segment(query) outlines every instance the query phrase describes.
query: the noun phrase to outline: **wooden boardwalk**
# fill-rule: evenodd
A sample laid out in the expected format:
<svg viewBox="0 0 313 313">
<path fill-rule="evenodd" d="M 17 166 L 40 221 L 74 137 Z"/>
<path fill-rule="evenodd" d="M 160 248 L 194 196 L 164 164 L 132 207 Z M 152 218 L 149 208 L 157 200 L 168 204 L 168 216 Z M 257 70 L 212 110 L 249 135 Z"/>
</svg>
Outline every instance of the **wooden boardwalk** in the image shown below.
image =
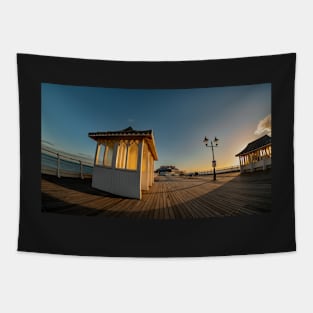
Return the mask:
<svg viewBox="0 0 313 313">
<path fill-rule="evenodd" d="M 217 181 L 212 181 L 212 176 L 184 177 L 158 176 L 149 191 L 143 192 L 142 200 L 128 199 L 106 193 L 92 188 L 90 179 L 60 178 L 42 174 L 42 210 L 46 212 L 52 212 L 65 214 L 116 217 L 155 219 L 178 219 L 201 218 L 261 214 L 271 211 L 271 171 L 270 171 L 240 175 L 236 173 L 222 174 L 217 176 Z"/>
</svg>

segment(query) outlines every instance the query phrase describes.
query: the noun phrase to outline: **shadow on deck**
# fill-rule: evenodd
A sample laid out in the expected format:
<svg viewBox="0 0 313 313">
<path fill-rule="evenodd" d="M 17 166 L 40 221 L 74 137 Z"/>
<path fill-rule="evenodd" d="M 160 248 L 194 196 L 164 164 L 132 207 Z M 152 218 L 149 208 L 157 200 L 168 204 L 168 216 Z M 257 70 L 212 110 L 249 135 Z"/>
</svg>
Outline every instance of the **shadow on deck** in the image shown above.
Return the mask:
<svg viewBox="0 0 313 313">
<path fill-rule="evenodd" d="M 237 173 L 219 175 L 217 181 L 212 181 L 212 176 L 186 177 L 157 177 L 155 182 L 149 191 L 143 192 L 142 200 L 124 198 L 91 188 L 91 179 L 82 180 L 73 178 L 59 178 L 47 175 L 42 175 L 42 211 L 64 214 L 94 216 L 138 218 L 151 219 L 177 219 L 200 218 L 261 214 L 271 211 L 271 170 L 267 171 L 241 175 Z"/>
</svg>

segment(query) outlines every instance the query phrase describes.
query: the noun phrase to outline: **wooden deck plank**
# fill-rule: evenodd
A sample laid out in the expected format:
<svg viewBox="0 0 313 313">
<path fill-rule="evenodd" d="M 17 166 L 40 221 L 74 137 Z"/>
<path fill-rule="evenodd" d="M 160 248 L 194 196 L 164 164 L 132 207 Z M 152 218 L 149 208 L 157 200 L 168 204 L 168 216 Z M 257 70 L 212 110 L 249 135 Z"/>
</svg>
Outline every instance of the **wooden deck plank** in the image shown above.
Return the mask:
<svg viewBox="0 0 313 313">
<path fill-rule="evenodd" d="M 218 175 L 217 181 L 212 181 L 212 176 L 190 177 L 157 177 L 155 182 L 149 191 L 143 191 L 141 200 L 124 198 L 91 188 L 91 179 L 60 178 L 42 174 L 42 211 L 76 215 L 98 215 L 113 218 L 123 217 L 141 219 L 184 219 L 217 217 L 262 214 L 271 211 L 271 171 L 264 172 L 241 175 L 237 173 Z"/>
</svg>

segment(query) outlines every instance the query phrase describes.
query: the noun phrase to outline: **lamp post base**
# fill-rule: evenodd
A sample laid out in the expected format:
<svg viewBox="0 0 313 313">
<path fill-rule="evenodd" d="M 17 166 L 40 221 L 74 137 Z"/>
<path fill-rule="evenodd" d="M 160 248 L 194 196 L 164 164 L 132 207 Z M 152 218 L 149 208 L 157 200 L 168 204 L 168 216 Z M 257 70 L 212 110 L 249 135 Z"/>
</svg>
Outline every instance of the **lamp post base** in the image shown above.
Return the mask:
<svg viewBox="0 0 313 313">
<path fill-rule="evenodd" d="M 213 179 L 215 182 L 216 178 L 216 172 L 214 167 L 213 174 Z"/>
</svg>

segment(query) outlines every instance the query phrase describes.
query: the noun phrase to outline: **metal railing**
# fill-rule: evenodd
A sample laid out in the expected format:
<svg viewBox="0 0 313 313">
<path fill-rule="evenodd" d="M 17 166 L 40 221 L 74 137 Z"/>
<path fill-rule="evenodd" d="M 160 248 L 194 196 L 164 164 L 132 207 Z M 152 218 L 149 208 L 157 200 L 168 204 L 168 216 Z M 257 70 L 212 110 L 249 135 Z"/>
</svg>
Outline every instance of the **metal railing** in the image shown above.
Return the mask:
<svg viewBox="0 0 313 313">
<path fill-rule="evenodd" d="M 228 173 L 234 172 L 238 172 L 240 171 L 240 167 L 239 165 L 235 165 L 233 166 L 217 169 L 216 172 L 217 174 Z M 213 170 L 210 170 L 206 171 L 194 171 L 198 173 L 198 175 L 213 175 Z"/>
<path fill-rule="evenodd" d="M 93 168 L 93 164 L 84 162 L 80 159 L 69 156 L 64 154 L 57 151 L 54 151 L 44 147 L 41 147 L 41 153 L 42 157 L 41 166 L 41 173 L 45 174 L 56 175 L 58 178 L 63 177 L 78 177 L 82 179 L 89 178 L 93 175 L 90 173 L 86 173 L 83 168 L 85 167 Z M 54 166 L 45 165 L 43 161 L 43 155 L 53 156 L 56 160 L 56 165 Z M 80 167 L 76 170 L 71 170 L 62 168 L 61 161 L 72 163 L 69 166 L 75 167 L 76 164 Z"/>
</svg>

